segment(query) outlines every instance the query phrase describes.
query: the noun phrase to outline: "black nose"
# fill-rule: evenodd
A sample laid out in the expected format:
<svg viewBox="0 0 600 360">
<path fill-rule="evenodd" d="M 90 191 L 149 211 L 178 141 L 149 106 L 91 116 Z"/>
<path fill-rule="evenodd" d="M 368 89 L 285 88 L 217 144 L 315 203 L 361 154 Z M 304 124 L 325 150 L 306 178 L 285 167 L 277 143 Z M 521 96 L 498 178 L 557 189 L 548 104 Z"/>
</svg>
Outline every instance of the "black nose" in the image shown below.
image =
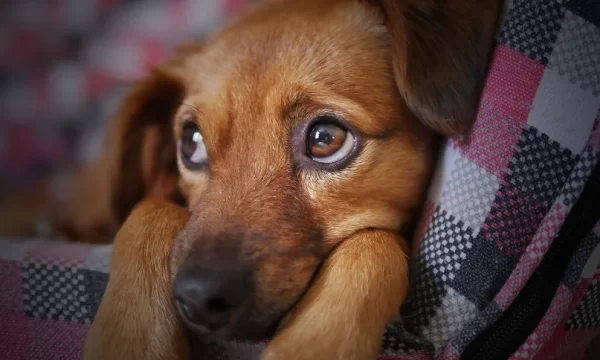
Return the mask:
<svg viewBox="0 0 600 360">
<path fill-rule="evenodd" d="M 189 270 L 181 269 L 175 278 L 173 290 L 178 309 L 185 322 L 205 328 L 211 331 L 216 331 L 227 326 L 232 318 L 242 306 L 250 295 L 251 289 L 250 277 L 248 271 L 230 270 L 219 270 L 199 269 Z"/>
</svg>

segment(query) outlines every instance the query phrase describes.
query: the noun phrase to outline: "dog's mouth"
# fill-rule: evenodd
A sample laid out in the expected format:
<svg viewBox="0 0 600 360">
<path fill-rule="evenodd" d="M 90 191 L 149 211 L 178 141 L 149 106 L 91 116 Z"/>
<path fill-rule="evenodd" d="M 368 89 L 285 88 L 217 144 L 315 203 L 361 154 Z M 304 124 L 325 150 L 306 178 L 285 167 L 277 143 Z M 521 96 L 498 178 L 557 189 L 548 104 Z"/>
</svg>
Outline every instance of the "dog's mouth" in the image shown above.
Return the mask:
<svg viewBox="0 0 600 360">
<path fill-rule="evenodd" d="M 258 317 L 252 309 L 248 308 L 238 314 L 224 326 L 211 326 L 210 323 L 205 321 L 201 323 L 192 320 L 193 317 L 188 306 L 179 301 L 174 301 L 181 320 L 190 332 L 197 336 L 204 337 L 209 337 L 219 341 L 229 341 L 234 340 L 239 341 L 260 342 L 268 340 L 274 336 L 286 314 L 272 314 Z"/>
<path fill-rule="evenodd" d="M 230 314 L 224 314 L 226 321 L 213 315 L 208 316 L 204 313 L 199 314 L 190 307 L 189 302 L 184 301 L 175 294 L 175 304 L 179 317 L 189 331 L 197 336 L 208 337 L 222 341 L 236 340 L 237 341 L 260 342 L 269 340 L 278 332 L 282 330 L 293 316 L 293 310 L 305 295 L 321 268 L 321 261 L 314 271 L 310 279 L 302 290 L 297 295 L 295 301 L 285 305 L 281 304 L 264 307 L 270 310 L 265 310 L 253 303 L 251 296 L 241 305 L 232 310 Z M 214 304 L 214 311 L 226 312 L 227 304 Z M 280 310 L 273 309 L 278 307 Z"/>
<path fill-rule="evenodd" d="M 210 262 L 205 260 L 204 254 L 188 254 L 190 250 L 181 246 L 182 240 L 178 237 L 171 250 L 170 259 L 170 270 L 173 281 L 173 296 L 177 312 L 182 323 L 193 333 L 199 336 L 230 340 L 258 342 L 270 339 L 285 326 L 293 315 L 293 311 L 304 296 L 316 278 L 326 257 L 311 253 L 309 258 L 302 256 L 290 256 L 290 261 L 294 263 L 277 261 L 276 272 L 260 271 L 262 263 L 271 259 L 232 262 L 219 258 Z"/>
</svg>

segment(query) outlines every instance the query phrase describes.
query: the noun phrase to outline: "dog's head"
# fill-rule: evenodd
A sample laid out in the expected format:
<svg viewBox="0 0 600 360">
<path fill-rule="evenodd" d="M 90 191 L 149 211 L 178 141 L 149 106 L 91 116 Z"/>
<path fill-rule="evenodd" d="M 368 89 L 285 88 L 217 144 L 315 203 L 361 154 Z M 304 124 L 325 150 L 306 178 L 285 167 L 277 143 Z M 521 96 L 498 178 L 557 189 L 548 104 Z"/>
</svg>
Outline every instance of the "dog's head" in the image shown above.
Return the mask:
<svg viewBox="0 0 600 360">
<path fill-rule="evenodd" d="M 115 210 L 123 220 L 138 200 L 147 195 L 185 199 L 192 216 L 173 246 L 174 292 L 184 319 L 194 329 L 248 339 L 267 336 L 302 295 L 324 259 L 335 246 L 354 233 L 365 228 L 400 230 L 420 205 L 432 166 L 435 134 L 454 135 L 473 118 L 492 41 L 498 1 L 440 0 L 325 1 L 317 0 L 276 0 L 255 6 L 203 44 L 186 44 L 138 85 L 124 102 L 115 122 L 113 184 Z"/>
</svg>

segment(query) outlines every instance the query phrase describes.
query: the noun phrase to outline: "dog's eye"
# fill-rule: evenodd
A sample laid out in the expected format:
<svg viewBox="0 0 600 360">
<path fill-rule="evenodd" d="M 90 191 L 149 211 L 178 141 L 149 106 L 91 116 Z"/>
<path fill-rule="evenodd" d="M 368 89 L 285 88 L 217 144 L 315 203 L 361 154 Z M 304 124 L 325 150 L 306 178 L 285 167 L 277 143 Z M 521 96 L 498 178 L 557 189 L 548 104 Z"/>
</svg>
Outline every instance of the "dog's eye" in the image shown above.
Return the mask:
<svg viewBox="0 0 600 360">
<path fill-rule="evenodd" d="M 327 164 L 338 162 L 343 159 L 351 153 L 354 146 L 354 137 L 352 133 L 338 125 L 330 122 L 323 121 L 315 124 L 310 130 L 307 140 L 307 150 L 308 154 L 314 161 Z"/>
<path fill-rule="evenodd" d="M 179 143 L 179 150 L 182 160 L 182 161 L 187 168 L 193 170 L 199 169 L 206 165 L 208 157 L 206 148 L 201 134 L 196 124 L 191 122 L 187 122 L 183 125 L 182 134 Z"/>
</svg>

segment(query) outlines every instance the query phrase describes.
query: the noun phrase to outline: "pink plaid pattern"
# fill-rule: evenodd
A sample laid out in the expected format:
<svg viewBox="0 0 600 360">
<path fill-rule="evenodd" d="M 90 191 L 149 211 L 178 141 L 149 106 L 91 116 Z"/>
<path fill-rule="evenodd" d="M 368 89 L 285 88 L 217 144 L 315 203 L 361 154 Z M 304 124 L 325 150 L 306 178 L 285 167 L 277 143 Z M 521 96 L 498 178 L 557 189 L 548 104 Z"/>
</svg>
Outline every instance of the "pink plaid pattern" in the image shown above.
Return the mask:
<svg viewBox="0 0 600 360">
<path fill-rule="evenodd" d="M 36 248 L 29 252 L 24 260 L 27 262 L 45 264 L 50 264 L 67 267 L 79 267 L 84 263 L 93 246 L 88 244 L 67 243 L 50 241 L 43 241 Z"/>
<path fill-rule="evenodd" d="M 518 263 L 513 272 L 507 280 L 505 286 L 500 290 L 494 301 L 503 308 L 507 308 L 523 288 L 529 279 L 529 277 L 539 264 L 549 245 L 558 233 L 559 229 L 565 219 L 567 212 L 561 204 L 556 204 L 549 212 L 537 231 L 522 257 L 522 260 Z"/>
<path fill-rule="evenodd" d="M 557 342 L 553 348 L 549 348 L 547 352 L 544 348 L 535 358 L 536 360 L 557 359 L 555 360 L 568 359 L 580 359 L 585 358 L 588 347 L 590 343 L 597 335 L 597 330 L 583 330 L 576 333 L 568 332 L 561 336 L 563 337 L 556 340 Z M 593 353 L 588 358 L 593 359 L 598 353 Z"/>
<path fill-rule="evenodd" d="M 83 346 L 89 325 L 73 324 L 55 320 L 50 320 L 39 322 L 35 328 L 31 336 L 32 340 L 29 355 L 30 359 L 51 360 L 62 358 L 71 359 L 80 358 L 83 350 Z"/>
<path fill-rule="evenodd" d="M 0 188 L 25 186 L 37 180 L 50 169 L 79 161 L 71 155 L 79 153 L 90 133 L 102 132 L 108 116 L 114 109 L 113 98 L 121 95 L 122 86 L 146 74 L 149 67 L 164 59 L 176 43 L 183 39 L 201 38 L 242 6 L 247 0 L 177 0 L 159 1 L 139 0 L 65 1 L 44 0 L 32 2 L 10 2 L 2 6 L 5 23 L 0 26 L 0 133 L 9 134 L 0 148 Z"/>
<path fill-rule="evenodd" d="M 563 239 L 561 232 L 582 194 L 600 160 L 600 54 L 591 50 L 600 47 L 600 6 L 591 1 L 513 0 L 502 27 L 472 131 L 461 139 L 446 143 L 415 233 L 409 296 L 402 309 L 403 321 L 389 324 L 382 339 L 380 360 L 436 359 L 451 360 L 463 358 L 466 350 L 508 313 L 544 262 L 553 246 L 564 239 L 577 245 L 567 263 L 550 303 L 520 344 L 515 344 L 510 359 L 582 359 L 590 354 L 592 341 L 598 338 L 600 323 L 600 220 L 583 238 Z M 75 245 L 53 245 L 43 242 L 12 244 L 9 256 L 0 256 L 0 281 L 4 294 L 0 294 L 0 355 L 9 358 L 78 358 L 85 333 L 97 309 L 106 283 L 109 250 Z M 42 80 L 37 83 L 38 90 L 24 94 L 40 103 L 31 109 L 51 108 L 53 89 L 65 87 L 82 88 L 87 96 L 102 96 L 118 80 L 140 76 L 147 65 L 163 59 L 170 43 L 183 34 L 196 9 L 191 1 L 172 1 L 156 14 L 151 6 L 143 17 L 135 6 L 129 15 L 136 19 L 129 32 L 125 22 L 119 23 L 87 50 L 94 61 L 74 70 L 80 82 L 71 84 Z M 28 54 L 44 52 L 60 53 L 64 50 L 35 40 L 23 50 Z M 210 10 L 227 14 L 237 10 L 238 1 L 224 1 Z M 224 358 L 236 358 L 241 345 L 223 344 Z M 149 35 L 155 22 L 157 29 L 173 28 L 177 34 Z M 99 1 L 104 12 L 119 7 L 120 1 Z M 7 61 L 23 60 L 28 57 L 17 53 Z M 246 350 L 259 348 L 265 344 L 244 344 Z M 27 30 L 17 29 L 20 37 L 32 36 Z M 58 2 L 51 10 L 59 13 L 64 10 Z M 116 43 L 115 51 L 101 52 Z M 581 46 L 582 38 L 590 49 Z M 9 247 L 0 242 L 0 250 Z"/>
<path fill-rule="evenodd" d="M 555 326 L 546 326 L 544 330 L 555 329 L 549 339 L 542 344 L 542 347 L 537 354 L 533 353 L 536 359 L 560 359 L 571 354 L 575 351 L 578 353 L 585 351 L 588 343 L 597 333 L 597 329 L 592 330 L 574 331 L 567 330 L 565 326 L 567 321 L 567 317 L 575 311 L 578 304 L 580 304 L 584 296 L 591 285 L 591 281 L 582 277 L 578 285 L 570 298 L 569 309 L 564 309 L 564 306 L 555 306 L 553 312 L 557 312 L 557 308 L 562 309 L 562 317 L 559 324 Z M 563 296 L 560 298 L 564 298 L 567 291 L 564 287 L 561 287 Z M 580 338 L 578 338 L 579 335 L 584 335 Z"/>
<path fill-rule="evenodd" d="M 487 77 L 485 89 L 482 95 L 482 101 L 485 103 L 502 110 L 502 113 L 514 118 L 517 125 L 526 122 L 545 69 L 543 65 L 524 56 L 516 50 L 502 44 L 498 44 Z"/>
<path fill-rule="evenodd" d="M 99 270 L 91 270 L 89 265 L 97 262 L 98 254 L 93 246 L 37 240 L 0 240 L 0 288 L 0 359 L 79 359 L 86 334 L 97 308 L 108 279 L 107 269 Z M 111 253 L 103 251 L 104 257 L 108 257 Z"/>
<path fill-rule="evenodd" d="M 600 103 L 594 82 L 600 72 L 600 55 L 574 45 L 574 39 L 585 38 L 593 49 L 600 43 L 597 18 L 589 18 L 589 14 L 600 9 L 585 1 L 557 2 L 514 0 L 506 17 L 487 77 L 474 128 L 459 141 L 450 141 L 446 146 L 429 192 L 428 201 L 417 228 L 411 272 L 411 291 L 404 307 L 406 317 L 402 326 L 426 340 L 426 344 L 417 345 L 410 336 L 400 337 L 406 345 L 402 348 L 429 349 L 431 356 L 441 359 L 460 358 L 464 350 L 513 305 L 552 246 L 599 159 L 598 122 Z M 598 331 L 600 307 L 598 283 L 584 279 L 585 275 L 600 262 L 600 238 L 597 231 L 591 231 L 578 247 L 548 308 L 524 343 L 516 345 L 511 358 L 541 358 L 552 353 L 551 348 L 566 347 L 563 338 L 573 339 L 573 333 L 586 334 L 570 348 L 569 358 L 582 358 L 588 343 Z M 464 250 L 452 251 L 464 236 L 469 240 L 461 244 Z"/>
<path fill-rule="evenodd" d="M 8 311 L 14 311 L 18 313 L 23 311 L 23 302 L 21 288 L 22 287 L 20 274 L 21 266 L 19 262 L 15 261 L 2 261 L 0 264 L 0 289 L 3 289 L 0 293 L 0 313 Z"/>
<path fill-rule="evenodd" d="M 0 326 L 0 355 L 2 355 L 4 359 L 29 359 L 28 354 L 31 348 L 34 325 L 34 320 L 27 317 L 24 313 L 14 312 L 0 312 L 0 316 L 2 320 L 2 326 Z"/>
<path fill-rule="evenodd" d="M 594 127 L 590 143 L 595 152 L 600 151 L 600 112 L 595 122 Z"/>
<path fill-rule="evenodd" d="M 496 49 L 490 66 L 474 128 L 467 139 L 458 143 L 465 157 L 482 168 L 499 177 L 503 175 L 509 159 L 512 155 L 512 150 L 518 139 L 522 128 L 525 123 L 544 70 L 542 65 L 524 57 L 517 52 L 503 45 L 498 45 Z"/>
<path fill-rule="evenodd" d="M 572 295 L 571 291 L 564 286 L 560 286 L 553 300 L 547 313 L 538 325 L 534 331 L 511 357 L 511 360 L 522 359 L 531 359 L 542 347 L 550 338 L 553 332 L 562 321 L 567 311 L 568 311 Z"/>
</svg>

